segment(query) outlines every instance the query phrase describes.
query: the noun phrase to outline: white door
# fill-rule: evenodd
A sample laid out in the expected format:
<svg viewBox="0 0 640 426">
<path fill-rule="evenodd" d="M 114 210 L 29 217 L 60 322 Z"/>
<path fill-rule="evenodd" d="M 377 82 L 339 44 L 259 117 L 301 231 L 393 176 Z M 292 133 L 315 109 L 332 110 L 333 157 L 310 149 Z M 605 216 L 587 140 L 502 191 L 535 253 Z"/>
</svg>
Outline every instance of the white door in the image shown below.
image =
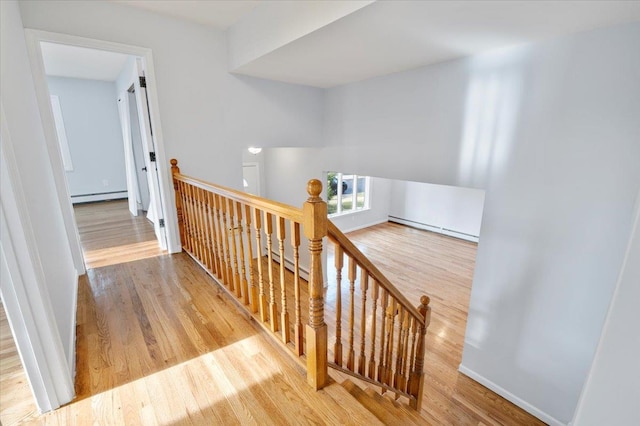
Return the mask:
<svg viewBox="0 0 640 426">
<path fill-rule="evenodd" d="M 148 103 L 145 78 L 141 58 L 136 61 L 139 78 L 134 80 L 134 92 L 136 100 L 142 145 L 144 150 L 145 164 L 147 168 L 147 178 L 149 183 L 150 201 L 147 217 L 153 223 L 156 236 L 162 249 L 166 249 L 167 245 L 165 235 L 164 220 L 163 216 L 157 163 L 155 160 L 155 146 L 153 138 L 148 107 Z"/>
<path fill-rule="evenodd" d="M 124 147 L 125 165 L 127 186 L 128 198 L 128 206 L 130 213 L 134 216 L 138 216 L 137 197 L 137 191 L 138 185 L 135 170 L 135 164 L 132 143 L 131 134 L 130 107 L 128 93 L 124 91 L 118 96 L 118 107 L 123 135 Z"/>
<path fill-rule="evenodd" d="M 244 191 L 250 194 L 260 196 L 260 182 L 259 163 L 243 163 L 243 183 Z"/>
<path fill-rule="evenodd" d="M 132 124 L 131 129 L 131 137 L 135 167 L 137 178 L 137 196 L 138 208 L 146 212 L 149 210 L 150 200 L 150 195 L 148 179 L 148 171 L 145 160 L 145 152 L 142 143 L 137 109 L 135 96 L 134 92 L 128 92 L 129 104 L 134 106 L 130 108 L 130 120 Z"/>
</svg>

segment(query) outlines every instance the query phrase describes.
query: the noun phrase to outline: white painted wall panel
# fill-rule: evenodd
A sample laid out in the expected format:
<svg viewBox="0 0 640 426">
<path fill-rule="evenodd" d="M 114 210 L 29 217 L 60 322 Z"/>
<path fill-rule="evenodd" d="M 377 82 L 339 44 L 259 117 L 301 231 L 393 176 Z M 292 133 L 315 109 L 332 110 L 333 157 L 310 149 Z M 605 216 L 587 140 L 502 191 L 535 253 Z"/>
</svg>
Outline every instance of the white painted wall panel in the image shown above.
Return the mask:
<svg viewBox="0 0 640 426">
<path fill-rule="evenodd" d="M 485 189 L 485 201 L 462 365 L 469 372 L 550 423 L 570 422 L 584 381 L 591 364 L 623 258 L 633 217 L 633 206 L 640 184 L 640 86 L 637 79 L 640 74 L 640 24 L 631 24 L 551 40 L 547 42 L 503 50 L 330 89 L 327 94 L 325 168 L 390 178 Z"/>
<path fill-rule="evenodd" d="M 58 77 L 48 77 L 49 92 L 58 97 L 63 113 L 69 147 L 75 170 L 65 172 L 71 196 L 120 192 L 126 197 L 127 186 L 122 134 L 118 112 L 116 88 L 115 83 L 103 81 Z"/>
</svg>

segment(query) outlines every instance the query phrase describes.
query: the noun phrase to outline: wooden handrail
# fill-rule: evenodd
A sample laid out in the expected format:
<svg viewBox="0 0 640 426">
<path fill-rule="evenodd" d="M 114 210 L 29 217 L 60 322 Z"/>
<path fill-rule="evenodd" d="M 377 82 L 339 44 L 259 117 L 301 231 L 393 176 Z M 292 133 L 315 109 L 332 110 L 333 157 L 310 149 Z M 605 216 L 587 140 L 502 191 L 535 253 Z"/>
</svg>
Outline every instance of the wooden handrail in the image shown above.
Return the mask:
<svg viewBox="0 0 640 426">
<path fill-rule="evenodd" d="M 328 238 L 339 244 L 344 252 L 355 260 L 356 263 L 369 273 L 381 287 L 382 287 L 394 298 L 400 303 L 407 312 L 417 320 L 420 325 L 425 325 L 424 316 L 413 305 L 386 277 L 353 243 L 336 225 L 329 221 L 328 224 Z"/>
<path fill-rule="evenodd" d="M 219 185 L 210 183 L 199 179 L 184 175 L 180 173 L 176 173 L 172 176 L 177 180 L 187 183 L 201 189 L 219 194 L 229 199 L 259 208 L 261 210 L 298 223 L 303 223 L 303 214 L 302 209 L 250 194 Z"/>
<path fill-rule="evenodd" d="M 423 391 L 425 336 L 430 319 L 429 297 L 423 296 L 417 309 L 355 245 L 327 218 L 327 203 L 321 198 L 322 183 L 314 178 L 307 183 L 308 198 L 301 209 L 181 174 L 176 160 L 172 158 L 171 163 L 180 236 L 183 249 L 211 275 L 266 330 L 273 335 L 301 362 L 300 357 L 304 356 L 308 384 L 318 391 L 329 383 L 328 367 L 334 368 L 402 396 L 408 397 L 411 406 L 419 410 Z M 335 321 L 330 324 L 325 323 L 325 298 L 323 256 L 323 241 L 326 236 L 335 245 L 336 290 Z M 301 245 L 301 234 L 307 238 L 309 253 L 308 285 L 301 286 L 299 250 Z M 345 298 L 348 346 L 343 360 L 342 331 L 342 297 Z M 348 290 L 343 293 L 341 285 L 344 256 L 347 262 Z M 333 363 L 328 362 L 329 338 L 332 332 L 335 339 Z M 307 323 L 303 329 L 301 312 L 308 312 Z M 292 252 L 293 262 L 285 258 L 287 251 Z"/>
</svg>

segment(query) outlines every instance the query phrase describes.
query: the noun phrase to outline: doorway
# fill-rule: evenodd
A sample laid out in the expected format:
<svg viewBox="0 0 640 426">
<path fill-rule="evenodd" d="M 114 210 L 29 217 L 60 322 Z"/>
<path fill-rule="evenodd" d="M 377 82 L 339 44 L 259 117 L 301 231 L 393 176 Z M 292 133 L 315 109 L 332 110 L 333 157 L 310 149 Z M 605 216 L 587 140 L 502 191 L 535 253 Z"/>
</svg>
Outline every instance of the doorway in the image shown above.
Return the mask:
<svg viewBox="0 0 640 426">
<path fill-rule="evenodd" d="M 37 39 L 36 50 L 42 63 L 43 85 L 48 95 L 56 96 L 50 107 L 58 113 L 53 115 L 57 132 L 56 144 L 62 155 L 66 188 L 71 201 L 74 228 L 72 233 L 82 245 L 81 258 L 84 263 L 81 272 L 97 264 L 87 261 L 88 251 L 108 249 L 115 255 L 114 244 L 119 240 L 113 237 L 107 246 L 87 248 L 77 219 L 92 208 L 94 217 L 103 217 L 103 223 L 93 223 L 91 232 L 96 235 L 112 226 L 114 221 L 132 226 L 131 231 L 125 231 L 126 235 L 152 235 L 155 251 L 161 253 L 168 248 L 163 190 L 158 163 L 158 137 L 153 134 L 146 80 L 145 58 L 141 56 Z M 124 205 L 132 217 L 131 220 L 109 219 L 106 212 L 117 212 L 117 205 Z M 138 232 L 145 225 L 150 226 L 153 232 Z M 136 252 L 126 245 L 121 250 Z M 139 239 L 128 243 L 148 243 Z M 132 220 L 140 215 L 144 221 Z M 101 99 L 95 98 L 96 93 L 102 95 Z M 145 253 L 151 253 L 146 246 Z"/>
</svg>

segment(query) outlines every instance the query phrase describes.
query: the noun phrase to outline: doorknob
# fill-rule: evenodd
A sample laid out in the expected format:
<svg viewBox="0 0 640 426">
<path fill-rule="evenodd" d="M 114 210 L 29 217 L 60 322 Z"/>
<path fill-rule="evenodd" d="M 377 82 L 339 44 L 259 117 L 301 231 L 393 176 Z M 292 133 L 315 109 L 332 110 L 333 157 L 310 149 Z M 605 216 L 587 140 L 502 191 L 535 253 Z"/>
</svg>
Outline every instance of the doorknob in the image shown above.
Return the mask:
<svg viewBox="0 0 640 426">
<path fill-rule="evenodd" d="M 146 166 L 141 169 L 141 170 L 146 172 L 147 171 L 147 167 Z"/>
</svg>

